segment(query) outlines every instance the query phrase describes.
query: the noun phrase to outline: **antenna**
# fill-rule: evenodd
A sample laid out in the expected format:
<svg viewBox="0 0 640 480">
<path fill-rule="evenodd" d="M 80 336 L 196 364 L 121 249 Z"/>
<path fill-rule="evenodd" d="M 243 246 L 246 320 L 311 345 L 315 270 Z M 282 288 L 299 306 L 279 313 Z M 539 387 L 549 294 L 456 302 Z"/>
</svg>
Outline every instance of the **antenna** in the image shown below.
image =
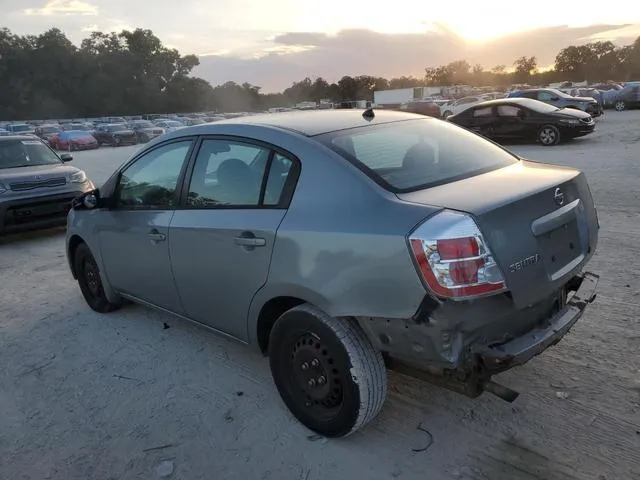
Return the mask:
<svg viewBox="0 0 640 480">
<path fill-rule="evenodd" d="M 369 107 L 364 111 L 362 115 L 365 120 L 370 121 L 375 118 L 375 114 L 372 107 Z"/>
</svg>

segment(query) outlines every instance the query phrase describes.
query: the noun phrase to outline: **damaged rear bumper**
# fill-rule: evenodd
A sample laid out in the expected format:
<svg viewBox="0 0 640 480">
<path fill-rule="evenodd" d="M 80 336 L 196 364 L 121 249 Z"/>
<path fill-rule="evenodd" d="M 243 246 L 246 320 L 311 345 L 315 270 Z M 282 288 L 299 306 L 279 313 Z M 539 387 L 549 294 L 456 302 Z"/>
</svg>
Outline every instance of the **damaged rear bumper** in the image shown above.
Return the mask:
<svg viewBox="0 0 640 480">
<path fill-rule="evenodd" d="M 592 273 L 585 273 L 575 280 L 579 285 L 576 292 L 567 302 L 566 306 L 549 320 L 547 324 L 505 343 L 487 348 L 479 353 L 479 358 L 487 372 L 495 374 L 525 363 L 551 346 L 559 342 L 583 314 L 587 306 L 595 300 L 597 285 L 599 277 Z"/>
<path fill-rule="evenodd" d="M 476 335 L 476 341 L 471 340 L 463 350 L 467 354 L 453 357 L 454 362 L 446 364 L 436 347 L 435 337 L 433 330 L 437 325 L 428 326 L 423 323 L 409 320 L 377 322 L 372 319 L 361 319 L 361 324 L 376 347 L 382 351 L 388 368 L 402 374 L 426 381 L 474 398 L 486 391 L 510 402 L 517 398 L 518 393 L 491 380 L 494 375 L 525 363 L 560 341 L 580 318 L 589 304 L 595 300 L 599 275 L 586 272 L 573 278 L 563 287 L 566 295 L 573 293 L 556 313 L 538 317 L 532 327 L 498 343 L 485 343 L 481 341 L 482 335 Z M 501 324 L 502 328 L 517 322 L 518 317 L 509 316 Z M 534 317 L 547 310 L 533 310 Z M 431 348 L 422 348 L 427 344 Z M 526 323 L 532 321 L 531 316 Z"/>
</svg>

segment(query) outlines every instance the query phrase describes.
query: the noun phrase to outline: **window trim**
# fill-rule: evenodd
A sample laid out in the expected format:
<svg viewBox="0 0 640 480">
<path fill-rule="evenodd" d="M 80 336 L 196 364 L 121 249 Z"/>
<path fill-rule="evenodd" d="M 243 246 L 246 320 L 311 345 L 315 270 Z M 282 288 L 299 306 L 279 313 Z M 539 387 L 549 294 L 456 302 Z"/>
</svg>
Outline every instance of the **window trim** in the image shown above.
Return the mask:
<svg viewBox="0 0 640 480">
<path fill-rule="evenodd" d="M 301 161 L 289 151 L 268 142 L 249 137 L 245 137 L 237 135 L 217 134 L 206 134 L 198 137 L 182 181 L 182 186 L 179 201 L 174 210 L 284 210 L 288 209 L 296 189 L 301 169 Z M 195 206 L 187 204 L 189 187 L 200 149 L 205 140 L 220 140 L 247 144 L 268 150 L 269 154 L 266 162 L 260 189 L 259 203 L 255 205 L 227 205 Z M 292 165 L 282 190 L 279 203 L 275 205 L 264 205 L 264 197 L 270 169 L 273 159 L 276 153 L 291 161 Z"/>
<path fill-rule="evenodd" d="M 110 210 L 117 211 L 169 211 L 177 209 L 181 198 L 184 185 L 184 176 L 192 157 L 197 140 L 197 136 L 186 136 L 171 139 L 151 146 L 136 154 L 133 158 L 128 161 L 119 169 L 113 192 L 113 200 Z M 175 143 L 181 143 L 189 140 L 191 144 L 188 150 L 179 175 L 177 180 L 175 193 L 176 203 L 173 207 L 159 208 L 156 206 L 133 206 L 129 205 L 125 206 L 118 205 L 121 180 L 124 171 L 125 171 L 143 157 L 159 149 Z"/>
</svg>

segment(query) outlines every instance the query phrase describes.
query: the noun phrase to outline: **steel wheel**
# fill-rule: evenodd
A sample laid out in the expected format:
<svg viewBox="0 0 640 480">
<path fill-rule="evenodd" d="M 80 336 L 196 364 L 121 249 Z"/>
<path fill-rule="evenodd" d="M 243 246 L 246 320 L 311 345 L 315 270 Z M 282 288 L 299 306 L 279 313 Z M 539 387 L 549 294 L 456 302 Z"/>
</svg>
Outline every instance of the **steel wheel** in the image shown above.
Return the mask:
<svg viewBox="0 0 640 480">
<path fill-rule="evenodd" d="M 624 101 L 617 101 L 615 104 L 615 110 L 617 111 L 621 111 L 625 110 L 626 106 Z"/>
<path fill-rule="evenodd" d="M 560 134 L 557 128 L 552 125 L 546 125 L 541 128 L 538 134 L 538 139 L 540 143 L 546 146 L 550 146 L 555 145 L 560 142 Z"/>
<path fill-rule="evenodd" d="M 99 270 L 94 258 L 92 257 L 84 257 L 82 261 L 82 268 L 80 274 L 81 274 L 86 285 L 89 293 L 95 298 L 100 296 L 102 292 L 102 285 L 99 274 Z"/>
<path fill-rule="evenodd" d="M 86 243 L 82 243 L 76 247 L 74 255 L 74 268 L 79 286 L 86 302 L 92 309 L 100 313 L 106 313 L 115 310 L 120 307 L 120 304 L 110 302 L 106 297 L 103 286 L 98 265 L 95 259 Z"/>
<path fill-rule="evenodd" d="M 299 421 L 310 429 L 328 437 L 339 437 L 348 435 L 358 430 L 374 419 L 382 407 L 386 396 L 387 380 L 383 356 L 373 346 L 355 319 L 331 317 L 311 305 L 303 304 L 286 312 L 277 320 L 270 333 L 268 349 L 272 375 L 277 388 L 286 406 Z"/>
<path fill-rule="evenodd" d="M 343 389 L 345 366 L 336 360 L 329 347 L 323 344 L 320 338 L 310 333 L 306 333 L 300 336 L 296 342 L 292 345 L 290 359 L 288 367 L 293 373 L 298 389 L 293 392 L 296 400 L 314 412 L 314 417 L 330 418 L 343 403 Z"/>
</svg>

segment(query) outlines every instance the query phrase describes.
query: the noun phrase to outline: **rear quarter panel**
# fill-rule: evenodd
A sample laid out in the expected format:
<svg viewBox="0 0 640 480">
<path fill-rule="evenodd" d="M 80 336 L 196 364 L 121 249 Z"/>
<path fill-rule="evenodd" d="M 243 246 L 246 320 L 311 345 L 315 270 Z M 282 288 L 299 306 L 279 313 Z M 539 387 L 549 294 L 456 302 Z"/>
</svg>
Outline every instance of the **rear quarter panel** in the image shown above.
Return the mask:
<svg viewBox="0 0 640 480">
<path fill-rule="evenodd" d="M 313 304 L 332 316 L 372 316 L 390 318 L 409 318 L 416 312 L 426 293 L 409 252 L 406 237 L 415 225 L 439 209 L 400 201 L 396 196 L 382 189 L 356 168 L 327 148 L 305 137 L 295 138 L 290 135 L 285 138 L 275 135 L 268 140 L 287 149 L 301 160 L 302 168 L 292 202 L 278 230 L 267 283 L 254 297 L 249 317 L 249 335 L 255 335 L 255 324 L 261 308 L 270 299 L 280 296 L 293 296 Z"/>
</svg>

